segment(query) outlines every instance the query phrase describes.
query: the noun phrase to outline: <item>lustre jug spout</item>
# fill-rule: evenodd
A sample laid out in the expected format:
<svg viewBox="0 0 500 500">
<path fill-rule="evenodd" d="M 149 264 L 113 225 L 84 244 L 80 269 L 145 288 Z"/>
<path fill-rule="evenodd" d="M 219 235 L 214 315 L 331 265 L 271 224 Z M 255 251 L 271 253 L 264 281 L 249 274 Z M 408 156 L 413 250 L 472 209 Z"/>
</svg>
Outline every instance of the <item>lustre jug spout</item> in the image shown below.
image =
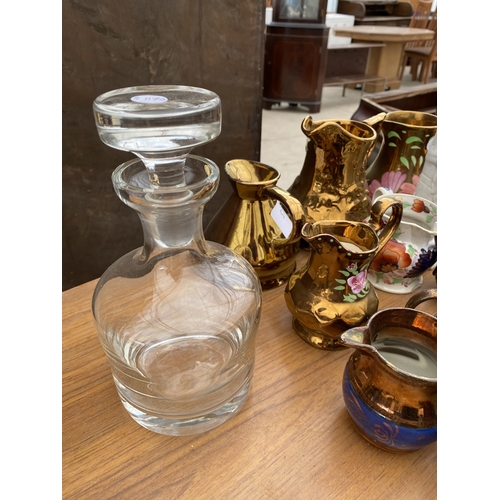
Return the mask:
<svg viewBox="0 0 500 500">
<path fill-rule="evenodd" d="M 371 217 L 367 223 L 360 222 L 323 220 L 312 224 L 307 222 L 302 229 L 302 237 L 310 244 L 310 255 L 307 263 L 290 277 L 285 290 L 286 305 L 293 316 L 292 324 L 298 335 L 311 345 L 322 349 L 333 350 L 344 346 L 339 343 L 340 334 L 347 329 L 359 325 L 378 310 L 379 299 L 376 292 L 367 279 L 367 272 L 372 261 L 383 248 L 395 232 L 400 222 L 402 214 L 402 205 L 399 201 L 387 198 L 381 198 L 373 205 Z M 389 208 L 393 210 L 384 226 L 383 215 Z"/>
</svg>

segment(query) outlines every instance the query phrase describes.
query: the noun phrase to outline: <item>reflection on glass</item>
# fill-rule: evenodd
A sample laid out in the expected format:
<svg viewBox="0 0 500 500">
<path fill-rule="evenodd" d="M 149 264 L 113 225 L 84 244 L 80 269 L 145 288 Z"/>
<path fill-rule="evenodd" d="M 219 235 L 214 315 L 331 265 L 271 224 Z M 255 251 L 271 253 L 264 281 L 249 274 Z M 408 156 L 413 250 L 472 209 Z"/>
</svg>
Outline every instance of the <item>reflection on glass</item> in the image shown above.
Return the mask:
<svg viewBox="0 0 500 500">
<path fill-rule="evenodd" d="M 284 0 L 280 12 L 280 18 L 289 19 L 318 19 L 319 3 L 320 0 Z"/>
</svg>

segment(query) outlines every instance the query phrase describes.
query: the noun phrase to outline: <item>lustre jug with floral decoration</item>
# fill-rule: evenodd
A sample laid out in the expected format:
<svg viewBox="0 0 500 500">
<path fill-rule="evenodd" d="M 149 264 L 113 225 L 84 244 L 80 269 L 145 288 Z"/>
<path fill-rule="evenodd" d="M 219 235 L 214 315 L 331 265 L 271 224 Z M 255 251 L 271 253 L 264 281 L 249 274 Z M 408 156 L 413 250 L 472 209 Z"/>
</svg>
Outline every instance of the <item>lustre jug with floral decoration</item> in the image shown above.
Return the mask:
<svg viewBox="0 0 500 500">
<path fill-rule="evenodd" d="M 427 153 L 427 147 L 430 140 L 437 133 L 437 116 L 429 113 L 410 111 L 396 111 L 387 113 L 384 119 L 380 121 L 380 114 L 366 121 L 382 134 L 382 143 L 379 153 L 371 165 L 367 167 L 366 176 L 370 196 L 373 200 L 373 195 L 376 189 L 380 187 L 390 188 L 394 193 L 403 193 L 413 195 L 418 185 Z"/>
<path fill-rule="evenodd" d="M 373 260 L 391 238 L 398 226 L 402 215 L 402 202 L 388 198 L 380 198 L 372 207 L 371 217 L 368 222 L 323 220 L 312 224 L 306 223 L 302 229 L 302 237 L 309 243 L 310 251 L 308 262 L 300 269 L 291 275 L 285 290 L 286 305 L 293 316 L 292 324 L 299 336 L 311 345 L 322 349 L 333 350 L 343 346 L 339 342 L 340 334 L 348 328 L 357 326 L 377 311 L 379 301 L 375 289 L 371 287 L 367 277 L 368 268 Z M 384 226 L 383 215 L 392 207 L 392 212 Z"/>
</svg>

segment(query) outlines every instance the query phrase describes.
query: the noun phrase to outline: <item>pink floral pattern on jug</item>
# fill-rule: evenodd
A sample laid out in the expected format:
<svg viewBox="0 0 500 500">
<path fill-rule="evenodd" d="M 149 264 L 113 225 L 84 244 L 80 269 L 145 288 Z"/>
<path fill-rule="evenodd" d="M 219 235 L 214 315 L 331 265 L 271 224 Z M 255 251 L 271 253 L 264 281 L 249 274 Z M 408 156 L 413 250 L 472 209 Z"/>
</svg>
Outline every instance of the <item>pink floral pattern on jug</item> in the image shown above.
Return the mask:
<svg viewBox="0 0 500 500">
<path fill-rule="evenodd" d="M 351 288 L 354 294 L 358 294 L 362 291 L 365 286 L 366 282 L 367 271 L 363 271 L 356 276 L 351 277 L 347 281 L 348 284 Z"/>
<path fill-rule="evenodd" d="M 343 302 L 353 302 L 367 295 L 369 288 L 367 288 L 367 270 L 358 270 L 358 263 L 352 263 L 347 266 L 345 270 L 339 270 L 339 273 L 348 279 L 338 278 L 334 280 L 340 284 L 333 289 L 338 290 L 342 290 L 347 292 L 343 296 Z"/>
<path fill-rule="evenodd" d="M 412 183 L 404 182 L 407 176 L 406 172 L 396 171 L 390 171 L 383 174 L 380 181 L 375 178 L 369 185 L 369 195 L 373 198 L 375 191 L 380 187 L 389 189 L 394 193 L 401 193 L 413 195 L 419 182 L 419 175 L 412 175 Z"/>
</svg>

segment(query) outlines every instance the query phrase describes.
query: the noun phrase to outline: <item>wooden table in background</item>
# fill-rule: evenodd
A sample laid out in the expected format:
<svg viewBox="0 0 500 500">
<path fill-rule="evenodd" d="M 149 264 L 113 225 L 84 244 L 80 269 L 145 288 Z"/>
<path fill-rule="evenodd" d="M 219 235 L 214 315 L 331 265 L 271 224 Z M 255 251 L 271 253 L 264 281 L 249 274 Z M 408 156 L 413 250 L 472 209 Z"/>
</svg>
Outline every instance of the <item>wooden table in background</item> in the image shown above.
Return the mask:
<svg viewBox="0 0 500 500">
<path fill-rule="evenodd" d="M 386 87 L 391 90 L 398 89 L 401 84 L 399 77 L 399 72 L 406 43 L 410 41 L 427 40 L 434 38 L 435 32 L 431 30 L 407 27 L 366 25 L 357 25 L 350 27 L 332 28 L 336 36 L 351 37 L 353 41 L 368 42 L 379 42 L 384 44 L 384 47 L 374 48 L 370 51 L 370 56 L 366 72 L 369 74 L 386 78 Z M 372 93 L 383 91 L 383 83 L 377 82 L 367 82 L 365 85 L 365 92 Z"/>
<path fill-rule="evenodd" d="M 436 443 L 416 452 L 399 454 L 383 451 L 366 442 L 353 427 L 344 405 L 341 388 L 342 372 L 352 350 L 323 351 L 310 346 L 295 333 L 291 324 L 292 317 L 284 302 L 284 286 L 264 292 L 262 318 L 257 335 L 255 372 L 248 399 L 239 414 L 218 428 L 201 435 L 186 437 L 163 436 L 146 430 L 133 421 L 122 406 L 114 385 L 107 359 L 95 333 L 91 311 L 91 297 L 97 281 L 93 281 L 63 292 L 63 499 L 135 499 L 188 500 L 331 499 L 430 500 L 437 497 Z M 394 295 L 378 291 L 381 307 L 404 306 L 410 295 Z M 435 278 L 428 271 L 422 289 L 435 287 Z M 421 309 L 435 312 L 435 300 L 421 304 Z"/>
</svg>

